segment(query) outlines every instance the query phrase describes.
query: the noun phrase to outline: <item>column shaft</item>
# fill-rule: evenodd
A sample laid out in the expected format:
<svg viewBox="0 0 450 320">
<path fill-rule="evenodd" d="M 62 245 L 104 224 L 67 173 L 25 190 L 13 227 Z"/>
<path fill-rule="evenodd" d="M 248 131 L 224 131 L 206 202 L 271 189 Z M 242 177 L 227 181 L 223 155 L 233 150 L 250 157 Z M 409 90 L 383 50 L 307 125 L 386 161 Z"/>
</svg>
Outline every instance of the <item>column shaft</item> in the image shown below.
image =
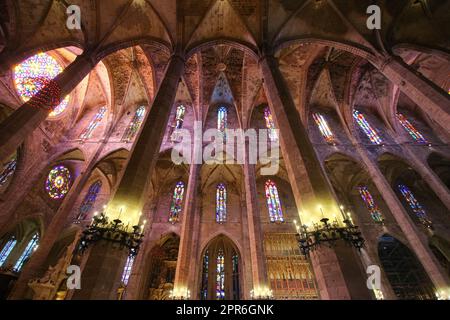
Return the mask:
<svg viewBox="0 0 450 320">
<path fill-rule="evenodd" d="M 276 59 L 272 56 L 265 56 L 260 62 L 260 66 L 264 80 L 265 91 L 268 98 L 270 110 L 281 133 L 281 148 L 290 179 L 297 207 L 301 212 L 299 214 L 302 224 L 317 223 L 323 216 L 333 219 L 333 214 L 339 212 L 330 188 L 315 152 L 287 86 L 279 69 Z M 319 287 L 321 298 L 326 299 L 350 299 L 350 293 L 348 288 L 336 254 L 332 249 L 322 248 L 314 253 L 311 257 L 311 261 Z M 318 208 L 319 204 L 323 211 Z"/>
<path fill-rule="evenodd" d="M 245 194 L 248 224 L 248 235 L 250 243 L 250 258 L 253 284 L 253 288 L 267 287 L 268 285 L 266 270 L 266 266 L 264 256 L 262 227 L 261 225 L 260 212 L 258 205 L 255 171 L 255 165 L 249 163 L 249 156 L 248 152 L 250 152 L 248 142 L 248 141 L 245 142 L 246 148 L 245 154 L 246 158 L 244 164 Z"/>
<path fill-rule="evenodd" d="M 423 77 L 417 74 L 412 68 L 396 58 L 392 58 L 380 66 L 375 65 L 383 75 L 400 88 L 400 90 L 421 108 L 437 123 L 443 128 L 450 131 L 450 97 L 442 90 Z"/>
<path fill-rule="evenodd" d="M 179 55 L 174 55 L 170 60 L 166 70 L 165 76 L 161 83 L 150 110 L 142 126 L 140 133 L 135 142 L 124 170 L 119 184 L 111 201 L 108 205 L 107 214 L 112 219 L 117 218 L 120 214 L 120 208 L 124 208 L 121 219 L 125 224 L 129 223 L 131 227 L 139 223 L 139 216 L 142 209 L 150 178 L 157 161 L 162 141 L 175 98 L 180 79 L 184 70 L 184 61 Z"/>
</svg>

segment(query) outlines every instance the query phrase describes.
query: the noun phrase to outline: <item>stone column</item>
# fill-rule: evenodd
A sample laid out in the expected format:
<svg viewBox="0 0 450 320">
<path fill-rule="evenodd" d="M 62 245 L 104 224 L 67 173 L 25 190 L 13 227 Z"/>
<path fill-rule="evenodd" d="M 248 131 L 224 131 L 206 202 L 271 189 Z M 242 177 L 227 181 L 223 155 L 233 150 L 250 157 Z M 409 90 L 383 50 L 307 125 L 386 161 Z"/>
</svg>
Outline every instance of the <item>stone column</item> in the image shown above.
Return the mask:
<svg viewBox="0 0 450 320">
<path fill-rule="evenodd" d="M 131 150 L 129 158 L 122 173 L 119 183 L 114 195 L 107 208 L 107 215 L 111 220 L 119 217 L 125 224 L 129 223 L 131 227 L 138 224 L 140 215 L 144 202 L 152 172 L 158 159 L 160 148 L 167 125 L 177 91 L 178 85 L 184 70 L 184 59 L 179 55 L 173 55 L 168 64 L 164 78 L 160 85 L 151 107 L 142 125 L 141 130 Z"/>
<path fill-rule="evenodd" d="M 448 94 L 443 90 L 439 88 L 430 81 L 426 79 L 421 75 L 415 72 L 412 68 L 396 57 L 392 57 L 379 64 L 374 63 L 375 67 L 387 78 L 394 84 L 398 86 L 403 93 L 413 101 L 428 114 L 430 118 L 440 125 L 441 127 L 450 131 L 450 99 Z"/>
<path fill-rule="evenodd" d="M 381 194 L 392 215 L 401 229 L 410 246 L 413 250 L 437 289 L 448 287 L 450 284 L 448 277 L 442 269 L 439 263 L 428 246 L 426 237 L 423 233 L 419 231 L 411 218 L 399 200 L 389 183 L 380 170 L 376 162 L 369 157 L 364 147 L 358 144 L 356 147 L 359 154 L 371 179 Z"/>
<path fill-rule="evenodd" d="M 299 216 L 302 224 L 309 224 L 319 222 L 322 217 L 326 217 L 332 220 L 335 213 L 338 217 L 339 210 L 323 171 L 308 136 L 306 129 L 301 120 L 288 88 L 280 71 L 276 59 L 270 55 L 266 55 L 260 61 L 260 66 L 264 81 L 264 85 L 271 113 L 281 134 L 280 141 L 283 155 L 289 175 L 297 207 L 300 211 Z M 321 299 L 350 299 L 350 294 L 347 286 L 335 252 L 327 248 L 322 248 L 314 253 L 311 260 L 318 282 Z"/>
<path fill-rule="evenodd" d="M 264 288 L 268 287 L 268 283 L 266 271 L 266 265 L 263 244 L 263 236 L 260 215 L 261 213 L 258 204 L 255 171 L 255 165 L 249 163 L 249 142 L 248 139 L 245 143 L 245 152 L 244 175 L 245 193 L 246 207 L 248 223 L 248 236 L 250 244 L 250 257 L 249 261 L 251 265 L 253 285 L 252 289 L 257 288 Z M 243 293 L 246 297 L 247 293 Z"/>
<path fill-rule="evenodd" d="M 442 181 L 436 174 L 436 173 L 429 168 L 428 164 L 424 163 L 408 146 L 407 151 L 408 158 L 414 166 L 414 168 L 424 181 L 426 181 L 429 186 L 444 205 L 450 211 L 450 192 L 446 185 Z"/>
<path fill-rule="evenodd" d="M 141 130 L 133 146 L 129 157 L 118 183 L 118 186 L 106 210 L 106 214 L 110 220 L 120 218 L 126 225 L 133 226 L 139 224 L 140 215 L 148 189 L 148 185 L 158 158 L 163 137 L 176 94 L 179 82 L 184 69 L 184 60 L 178 55 L 173 55 L 170 60 L 166 70 L 165 76 L 161 83 L 150 110 L 142 125 Z M 83 275 L 82 280 L 86 279 L 89 285 L 81 290 L 74 293 L 74 299 L 117 299 L 116 291 L 120 283 L 120 278 L 126 259 L 126 250 L 121 249 L 108 245 L 108 241 L 103 240 L 92 245 Z M 97 293 L 93 288 L 100 288 Z M 106 278 L 103 274 L 111 276 Z M 96 274 L 101 275 L 96 278 Z"/>
<path fill-rule="evenodd" d="M 26 138 L 47 118 L 50 111 L 44 107 L 32 106 L 31 100 L 25 103 L 17 109 L 7 118 L 3 121 L 0 127 L 0 159 L 4 159 L 13 153 Z M 95 66 L 97 62 L 87 55 L 80 55 L 61 73 L 53 80 L 60 90 L 60 97 L 64 97 L 72 91 L 89 73 Z"/>
</svg>

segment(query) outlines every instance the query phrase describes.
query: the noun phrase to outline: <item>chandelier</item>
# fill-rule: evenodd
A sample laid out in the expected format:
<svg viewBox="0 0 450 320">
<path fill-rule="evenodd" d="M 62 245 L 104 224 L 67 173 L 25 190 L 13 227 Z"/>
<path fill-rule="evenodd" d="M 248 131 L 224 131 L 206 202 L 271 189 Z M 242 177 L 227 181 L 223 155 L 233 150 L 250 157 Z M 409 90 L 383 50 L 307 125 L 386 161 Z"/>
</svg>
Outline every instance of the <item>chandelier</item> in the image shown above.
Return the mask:
<svg viewBox="0 0 450 320">
<path fill-rule="evenodd" d="M 351 219 L 347 217 L 343 220 L 344 226 L 339 224 L 336 219 L 331 223 L 329 223 L 329 219 L 324 217 L 320 221 L 322 224 L 315 223 L 311 229 L 305 225 L 299 227 L 296 221 L 294 221 L 298 233 L 297 237 L 301 251 L 306 256 L 308 256 L 311 250 L 315 250 L 323 244 L 326 244 L 330 247 L 335 246 L 337 241 L 342 240 L 359 250 L 364 246 L 364 240 L 358 227 L 352 223 Z"/>
<path fill-rule="evenodd" d="M 117 244 L 121 248 L 127 247 L 131 256 L 136 256 L 144 237 L 144 225 L 141 226 L 137 225 L 133 226 L 131 230 L 128 225 L 125 226 L 122 221 L 118 218 L 111 221 L 103 212 L 99 215 L 94 215 L 92 222 L 81 234 L 79 250 L 83 253 L 91 244 L 101 240 L 105 240 Z"/>
</svg>

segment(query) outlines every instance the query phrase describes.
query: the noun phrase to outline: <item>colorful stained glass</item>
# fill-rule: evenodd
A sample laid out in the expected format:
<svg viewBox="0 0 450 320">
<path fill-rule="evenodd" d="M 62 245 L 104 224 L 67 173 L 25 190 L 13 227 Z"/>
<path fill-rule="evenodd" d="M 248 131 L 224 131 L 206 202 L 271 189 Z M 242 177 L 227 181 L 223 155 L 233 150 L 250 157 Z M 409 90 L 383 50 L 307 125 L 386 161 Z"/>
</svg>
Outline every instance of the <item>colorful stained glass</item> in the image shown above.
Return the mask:
<svg viewBox="0 0 450 320">
<path fill-rule="evenodd" d="M 217 300 L 224 300 L 225 298 L 225 271 L 224 258 L 224 254 L 223 249 L 219 249 L 218 254 L 216 261 L 216 296 Z"/>
<path fill-rule="evenodd" d="M 49 173 L 45 184 L 46 190 L 48 194 L 51 198 L 56 200 L 61 199 L 68 193 L 70 187 L 71 179 L 71 174 L 68 168 L 64 166 L 60 165 L 53 168 Z"/>
<path fill-rule="evenodd" d="M 272 180 L 268 180 L 265 185 L 265 192 L 267 205 L 269 213 L 270 221 L 273 222 L 284 222 L 283 214 L 278 192 L 276 185 Z"/>
<path fill-rule="evenodd" d="M 80 136 L 80 140 L 84 141 L 90 138 L 91 138 L 93 131 L 96 129 L 103 119 L 106 112 L 106 107 L 101 107 L 100 109 L 93 118 L 90 123 L 83 132 Z"/>
<path fill-rule="evenodd" d="M 318 113 L 313 113 L 312 116 L 323 137 L 328 144 L 335 144 L 335 139 L 333 134 L 326 120 L 322 114 Z"/>
<path fill-rule="evenodd" d="M 22 253 L 21 255 L 14 266 L 13 270 L 16 272 L 20 271 L 24 264 L 28 259 L 36 248 L 37 248 L 39 240 L 39 236 L 38 234 L 34 234 L 30 241 L 28 243 L 25 249 Z"/>
<path fill-rule="evenodd" d="M 276 141 L 278 140 L 278 136 L 274 122 L 271 112 L 269 107 L 267 105 L 264 110 L 264 116 L 266 124 L 266 127 L 269 131 L 269 137 L 270 141 Z"/>
<path fill-rule="evenodd" d="M 124 286 L 127 286 L 132 269 L 134 263 L 135 257 L 134 255 L 129 255 L 126 262 L 125 266 L 122 273 L 121 281 Z"/>
<path fill-rule="evenodd" d="M 428 143 L 426 139 L 424 137 L 412 124 L 403 114 L 399 113 L 397 113 L 397 118 L 403 127 L 411 136 L 415 141 L 422 144 L 426 144 Z"/>
<path fill-rule="evenodd" d="M 225 140 L 225 131 L 227 128 L 227 114 L 228 112 L 227 107 L 223 106 L 220 106 L 217 110 L 217 128 L 223 136 Z"/>
<path fill-rule="evenodd" d="M 5 245 L 0 252 L 0 267 L 2 267 L 4 263 L 5 263 L 9 256 L 12 251 L 17 243 L 17 241 L 14 236 L 12 238 L 8 240 L 8 241 Z"/>
<path fill-rule="evenodd" d="M 14 67 L 14 81 L 16 89 L 21 98 L 25 102 L 38 93 L 44 86 L 46 82 L 39 79 L 45 79 L 49 80 L 54 79 L 57 75 L 63 71 L 62 67 L 53 57 L 46 53 L 39 53 L 25 60 L 21 63 Z M 56 116 L 62 113 L 67 107 L 69 100 L 69 94 L 61 102 L 49 115 L 52 116 Z"/>
<path fill-rule="evenodd" d="M 208 287 L 209 267 L 209 256 L 208 251 L 207 249 L 203 258 L 203 262 L 202 281 L 201 299 L 205 300 L 207 299 L 208 291 Z"/>
<path fill-rule="evenodd" d="M 79 212 L 77 219 L 78 220 L 84 220 L 86 219 L 89 212 L 92 208 L 100 191 L 102 186 L 102 181 L 98 180 L 92 184 L 89 188 L 87 193 L 80 207 Z"/>
<path fill-rule="evenodd" d="M 227 197 L 225 184 L 221 183 L 217 185 L 216 194 L 216 222 L 218 223 L 222 223 L 226 222 L 226 203 Z"/>
<path fill-rule="evenodd" d="M 176 121 L 175 125 L 175 129 L 181 129 L 183 125 L 186 108 L 182 105 L 179 105 L 177 108 L 176 113 L 176 117 L 175 121 Z"/>
<path fill-rule="evenodd" d="M 176 223 L 179 219 L 180 213 L 181 215 L 183 197 L 184 193 L 184 183 L 182 182 L 178 182 L 175 187 L 173 193 L 171 207 L 170 206 L 169 220 L 172 224 Z"/>
<path fill-rule="evenodd" d="M 8 180 L 13 174 L 14 173 L 17 166 L 17 159 L 15 158 L 13 158 L 4 165 L 3 170 L 0 174 L 0 187 L 4 185 L 5 185 Z"/>
<path fill-rule="evenodd" d="M 368 122 L 363 114 L 357 110 L 353 110 L 353 116 L 355 120 L 366 135 L 373 144 L 377 144 L 378 145 L 382 143 L 382 139 L 381 138 L 376 131 Z"/>
<path fill-rule="evenodd" d="M 136 111 L 134 116 L 127 128 L 122 138 L 122 141 L 127 142 L 131 142 L 137 133 L 144 119 L 145 113 L 146 111 L 145 106 L 140 106 Z"/>
<path fill-rule="evenodd" d="M 403 184 L 399 184 L 398 187 L 399 190 L 414 213 L 419 219 L 421 223 L 428 227 L 431 227 L 432 223 L 429 219 L 425 210 L 421 205 L 412 192 L 407 186 Z"/>
<path fill-rule="evenodd" d="M 362 199 L 364 202 L 372 218 L 375 222 L 383 222 L 383 217 L 380 210 L 376 204 L 372 195 L 369 190 L 367 186 L 359 186 L 358 189 Z"/>
</svg>

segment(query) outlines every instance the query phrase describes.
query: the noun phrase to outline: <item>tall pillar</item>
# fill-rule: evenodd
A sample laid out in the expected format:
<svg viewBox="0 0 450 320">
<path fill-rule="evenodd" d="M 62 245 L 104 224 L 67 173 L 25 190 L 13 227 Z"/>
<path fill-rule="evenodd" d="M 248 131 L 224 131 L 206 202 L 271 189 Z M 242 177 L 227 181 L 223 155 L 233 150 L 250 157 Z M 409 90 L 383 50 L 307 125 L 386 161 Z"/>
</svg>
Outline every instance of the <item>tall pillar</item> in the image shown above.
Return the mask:
<svg viewBox="0 0 450 320">
<path fill-rule="evenodd" d="M 383 75 L 400 88 L 400 90 L 428 114 L 430 118 L 440 125 L 441 127 L 450 131 L 450 100 L 449 95 L 426 79 L 422 76 L 417 74 L 414 70 L 396 57 L 391 57 L 381 64 L 378 65 L 374 64 Z"/>
<path fill-rule="evenodd" d="M 263 238 L 260 214 L 260 210 L 258 205 L 255 170 L 255 165 L 249 163 L 249 141 L 245 140 L 245 147 L 244 179 L 245 187 L 245 195 L 248 224 L 248 234 L 250 245 L 250 260 L 252 273 L 253 289 L 258 288 L 264 288 L 268 287 L 268 283 L 266 271 L 266 265 L 264 257 Z"/>
<path fill-rule="evenodd" d="M 371 179 L 381 194 L 392 215 L 401 229 L 406 239 L 425 269 L 431 280 L 437 289 L 445 288 L 449 286 L 450 282 L 448 277 L 442 269 L 439 263 L 428 246 L 426 236 L 418 230 L 416 226 L 396 195 L 391 186 L 380 170 L 376 162 L 369 157 L 363 146 L 357 143 L 356 147 Z"/>
<path fill-rule="evenodd" d="M 300 211 L 299 216 L 302 224 L 318 223 L 324 216 L 332 220 L 339 210 L 323 171 L 308 136 L 307 132 L 294 103 L 289 90 L 279 69 L 276 59 L 270 55 L 266 55 L 260 61 L 260 66 L 264 81 L 265 92 L 268 98 L 270 110 L 281 135 L 281 148 L 289 175 L 297 207 Z M 312 264 L 317 278 L 321 299 L 350 299 L 350 293 L 345 281 L 336 253 L 332 250 L 324 247 L 316 251 L 311 257 Z"/>
<path fill-rule="evenodd" d="M 7 118 L 3 121 L 0 127 L 0 159 L 4 159 L 13 153 L 26 138 L 47 118 L 50 111 L 44 107 L 33 106 L 32 99 L 25 103 L 17 109 Z M 95 66 L 97 62 L 87 55 L 80 55 L 62 72 L 52 81 L 60 90 L 60 97 L 64 97 L 72 91 L 89 73 Z"/>
<path fill-rule="evenodd" d="M 139 225 L 140 215 L 148 189 L 148 185 L 157 161 L 164 134 L 177 91 L 179 81 L 184 69 L 184 60 L 178 55 L 173 55 L 170 60 L 164 76 L 149 112 L 141 127 L 140 132 L 133 146 L 129 157 L 118 183 L 118 186 L 106 209 L 106 214 L 110 221 L 118 218 L 130 226 Z M 117 299 L 116 291 L 120 283 L 120 278 L 126 259 L 125 250 L 107 245 L 108 241 L 103 240 L 92 244 L 90 250 L 89 257 L 82 275 L 82 289 L 74 292 L 74 299 Z M 88 283 L 90 287 L 83 287 L 84 278 Z M 100 288 L 97 292 L 91 288 Z M 96 278 L 96 274 L 102 275 Z M 105 274 L 111 277 L 103 276 Z"/>
<path fill-rule="evenodd" d="M 442 181 L 436 174 L 436 173 L 431 170 L 428 165 L 423 162 L 413 151 L 407 147 L 407 152 L 408 158 L 414 166 L 414 168 L 422 178 L 426 182 L 448 210 L 450 210 L 450 192 L 446 185 Z"/>
<path fill-rule="evenodd" d="M 139 224 L 140 214 L 143 206 L 151 175 L 158 159 L 160 148 L 175 98 L 177 91 L 178 85 L 184 70 L 184 60 L 181 56 L 176 54 L 171 57 L 167 67 L 165 75 L 160 85 L 151 107 L 142 125 L 141 130 L 133 146 L 128 160 L 123 171 L 117 188 L 107 208 L 107 215 L 111 220 L 119 217 L 125 224 L 129 223 L 131 226 Z"/>
</svg>

